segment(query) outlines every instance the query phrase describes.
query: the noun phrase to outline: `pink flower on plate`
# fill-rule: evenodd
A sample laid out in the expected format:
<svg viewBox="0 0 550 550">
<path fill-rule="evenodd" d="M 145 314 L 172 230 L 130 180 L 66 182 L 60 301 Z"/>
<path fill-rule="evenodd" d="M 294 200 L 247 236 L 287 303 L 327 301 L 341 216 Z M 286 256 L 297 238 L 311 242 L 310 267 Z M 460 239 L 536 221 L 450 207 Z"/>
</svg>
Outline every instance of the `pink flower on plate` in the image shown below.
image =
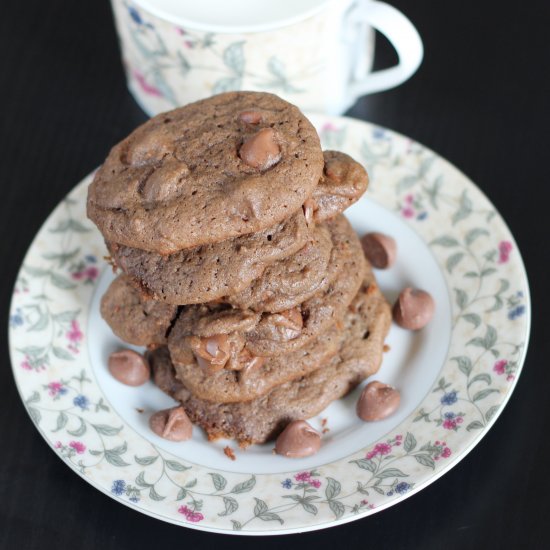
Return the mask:
<svg viewBox="0 0 550 550">
<path fill-rule="evenodd" d="M 85 452 L 86 448 L 86 446 L 82 443 L 78 441 L 71 441 L 68 446 L 75 450 L 77 454 L 81 454 Z"/>
<path fill-rule="evenodd" d="M 445 447 L 441 453 L 441 455 L 443 458 L 447 458 L 452 455 L 451 454 L 452 452 L 450 448 L 446 447 Z"/>
<path fill-rule="evenodd" d="M 77 320 L 73 320 L 71 323 L 71 328 L 66 334 L 66 335 L 70 342 L 77 343 L 81 341 L 83 337 L 83 333 L 80 329 L 79 324 Z"/>
<path fill-rule="evenodd" d="M 144 75 L 137 70 L 133 70 L 132 73 L 133 76 L 136 80 L 141 88 L 146 94 L 159 97 L 163 97 L 161 91 L 157 88 L 149 84 L 146 80 Z"/>
<path fill-rule="evenodd" d="M 54 448 L 59 449 L 62 447 L 62 443 L 60 441 L 56 441 L 54 445 Z"/>
<path fill-rule="evenodd" d="M 450 430 L 455 430 L 457 426 L 456 420 L 452 419 L 446 419 L 443 423 L 443 428 Z"/>
<path fill-rule="evenodd" d="M 512 374 L 509 374 L 506 378 L 507 381 L 513 381 L 515 378 L 516 377 Z"/>
<path fill-rule="evenodd" d="M 23 361 L 22 361 L 20 366 L 25 370 L 32 370 L 32 365 L 31 367 L 30 361 L 28 356 L 27 355 Z"/>
<path fill-rule="evenodd" d="M 503 358 L 495 363 L 493 367 L 493 371 L 497 373 L 499 375 L 501 375 L 505 373 L 505 368 L 509 362 Z"/>
<path fill-rule="evenodd" d="M 305 471 L 297 474 L 294 477 L 296 481 L 309 482 L 311 477 L 311 476 L 310 472 Z"/>
<path fill-rule="evenodd" d="M 386 443 L 380 443 L 375 446 L 374 451 L 378 454 L 382 455 L 386 455 L 390 453 L 391 451 L 391 445 L 390 445 Z"/>
<path fill-rule="evenodd" d="M 502 264 L 508 262 L 510 253 L 512 250 L 512 243 L 508 241 L 501 241 L 498 246 L 499 254 L 499 258 L 498 263 Z"/>
<path fill-rule="evenodd" d="M 321 481 L 317 479 L 311 479 L 309 482 L 311 486 L 312 486 L 318 489 L 321 485 Z"/>
<path fill-rule="evenodd" d="M 415 213 L 414 209 L 408 206 L 407 206 L 403 208 L 401 212 L 404 217 L 406 218 L 410 218 L 414 217 Z"/>
<path fill-rule="evenodd" d="M 199 512 L 196 512 L 192 510 L 188 507 L 184 505 L 178 508 L 178 512 L 185 516 L 187 520 L 194 523 L 198 523 L 204 519 L 204 515 Z"/>
</svg>

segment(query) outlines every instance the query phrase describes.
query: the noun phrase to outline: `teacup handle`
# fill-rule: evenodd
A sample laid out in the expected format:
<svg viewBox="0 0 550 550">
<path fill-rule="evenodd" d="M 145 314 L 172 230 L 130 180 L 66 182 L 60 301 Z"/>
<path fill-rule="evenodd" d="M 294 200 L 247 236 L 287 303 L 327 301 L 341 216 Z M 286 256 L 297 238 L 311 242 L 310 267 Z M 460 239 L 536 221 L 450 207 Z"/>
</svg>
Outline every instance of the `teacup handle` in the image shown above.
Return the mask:
<svg viewBox="0 0 550 550">
<path fill-rule="evenodd" d="M 419 33 L 407 17 L 395 8 L 385 3 L 367 0 L 360 0 L 349 15 L 351 20 L 368 24 L 386 36 L 397 52 L 399 61 L 396 66 L 371 73 L 363 78 L 353 78 L 349 86 L 349 92 L 354 99 L 364 95 L 395 87 L 409 78 L 418 68 L 423 58 L 423 45 Z"/>
</svg>

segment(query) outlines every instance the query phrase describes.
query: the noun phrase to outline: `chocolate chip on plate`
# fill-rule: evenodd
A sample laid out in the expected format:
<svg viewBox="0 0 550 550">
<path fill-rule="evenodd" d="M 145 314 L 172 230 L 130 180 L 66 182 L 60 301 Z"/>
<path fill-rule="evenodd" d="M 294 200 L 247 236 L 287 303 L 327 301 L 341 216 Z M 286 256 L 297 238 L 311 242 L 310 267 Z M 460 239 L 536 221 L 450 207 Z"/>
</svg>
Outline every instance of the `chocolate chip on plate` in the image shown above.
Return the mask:
<svg viewBox="0 0 550 550">
<path fill-rule="evenodd" d="M 192 424 L 182 406 L 173 408 L 159 411 L 154 413 L 149 420 L 150 427 L 155 434 L 165 439 L 178 442 L 187 440 L 192 437 Z"/>
<path fill-rule="evenodd" d="M 410 330 L 418 330 L 427 325 L 433 316 L 435 309 L 435 303 L 431 295 L 423 290 L 406 287 L 400 294 L 393 308 L 393 319 L 400 327 Z"/>
<path fill-rule="evenodd" d="M 139 386 L 150 380 L 150 367 L 147 361 L 141 354 L 129 349 L 125 349 L 111 353 L 108 359 L 108 368 L 112 376 L 121 383 L 131 386 Z"/>
<path fill-rule="evenodd" d="M 362 236 L 361 242 L 365 256 L 373 266 L 378 269 L 385 269 L 390 267 L 395 263 L 397 248 L 395 239 L 382 233 L 372 232 Z"/>
<path fill-rule="evenodd" d="M 321 435 L 315 430 L 304 420 L 296 420 L 288 424 L 281 434 L 277 437 L 275 449 L 276 453 L 289 458 L 300 458 L 310 456 L 316 453 L 320 449 L 321 443 Z"/>
<path fill-rule="evenodd" d="M 400 394 L 398 390 L 391 386 L 377 381 L 373 381 L 366 385 L 361 394 L 357 403 L 356 408 L 357 415 L 364 421 L 376 421 L 384 419 L 394 413 L 397 409 L 400 403 Z"/>
</svg>

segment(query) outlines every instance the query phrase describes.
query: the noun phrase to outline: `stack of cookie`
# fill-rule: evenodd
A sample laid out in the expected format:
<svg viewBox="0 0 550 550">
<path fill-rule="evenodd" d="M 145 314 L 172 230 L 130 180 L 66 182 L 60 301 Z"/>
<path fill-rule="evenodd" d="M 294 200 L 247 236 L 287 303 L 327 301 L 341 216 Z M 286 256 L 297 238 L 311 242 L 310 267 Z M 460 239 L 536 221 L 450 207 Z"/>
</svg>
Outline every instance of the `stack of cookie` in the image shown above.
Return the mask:
<svg viewBox="0 0 550 550">
<path fill-rule="evenodd" d="M 355 232 L 341 212 L 364 194 L 368 181 L 365 170 L 343 152 L 322 152 L 316 130 L 297 108 L 269 93 L 237 92 L 219 95 L 153 118 L 114 147 L 89 188 L 88 214 L 101 230 L 114 265 L 122 271 L 102 299 L 101 314 L 115 333 L 127 343 L 146 346 L 156 385 L 180 402 L 191 420 L 205 429 L 210 439 L 222 437 L 236 438 L 241 446 L 271 440 L 292 420 L 310 418 L 378 370 L 391 317 L 389 307 L 378 289 Z"/>
</svg>

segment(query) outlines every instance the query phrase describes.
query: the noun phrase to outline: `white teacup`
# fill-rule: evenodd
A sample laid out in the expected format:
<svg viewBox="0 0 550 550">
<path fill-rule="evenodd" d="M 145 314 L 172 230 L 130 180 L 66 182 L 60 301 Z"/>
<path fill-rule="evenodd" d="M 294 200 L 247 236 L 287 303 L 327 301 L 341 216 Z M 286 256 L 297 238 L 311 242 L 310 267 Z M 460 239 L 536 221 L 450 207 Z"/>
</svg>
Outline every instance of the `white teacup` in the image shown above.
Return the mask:
<svg viewBox="0 0 550 550">
<path fill-rule="evenodd" d="M 413 74 L 422 61 L 423 47 L 419 34 L 407 18 L 394 8 L 385 3 L 368 0 L 112 0 L 129 88 L 137 101 L 150 116 L 219 92 L 231 90 L 256 90 L 276 93 L 304 110 L 340 114 L 349 108 L 360 96 L 397 86 Z M 397 66 L 371 73 L 374 51 L 374 29 L 383 33 L 396 49 L 399 59 Z"/>
</svg>

